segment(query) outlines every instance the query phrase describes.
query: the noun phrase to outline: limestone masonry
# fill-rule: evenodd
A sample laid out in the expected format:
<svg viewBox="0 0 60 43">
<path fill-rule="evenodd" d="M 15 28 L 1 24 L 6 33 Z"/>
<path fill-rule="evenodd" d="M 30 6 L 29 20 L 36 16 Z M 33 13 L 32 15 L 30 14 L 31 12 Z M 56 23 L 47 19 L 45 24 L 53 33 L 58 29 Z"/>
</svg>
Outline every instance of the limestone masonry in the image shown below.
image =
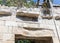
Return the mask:
<svg viewBox="0 0 60 43">
<path fill-rule="evenodd" d="M 53 12 L 52 10 L 53 14 L 52 16 L 48 16 L 48 15 L 45 17 L 42 15 L 41 8 L 24 8 L 18 9 L 15 7 L 14 7 L 0 6 L 0 43 L 16 43 L 14 42 L 18 39 L 25 39 L 36 40 L 35 43 L 60 43 L 60 6 L 54 6 L 53 8 Z M 42 42 L 43 41 L 45 42 Z"/>
</svg>

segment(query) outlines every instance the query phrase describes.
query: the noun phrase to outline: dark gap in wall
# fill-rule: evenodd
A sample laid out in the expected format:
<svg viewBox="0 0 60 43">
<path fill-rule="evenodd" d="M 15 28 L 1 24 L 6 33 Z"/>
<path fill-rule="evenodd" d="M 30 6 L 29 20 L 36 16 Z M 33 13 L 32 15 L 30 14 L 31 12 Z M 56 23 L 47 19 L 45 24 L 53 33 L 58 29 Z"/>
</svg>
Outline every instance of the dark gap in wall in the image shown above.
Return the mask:
<svg viewBox="0 0 60 43">
<path fill-rule="evenodd" d="M 38 20 L 38 18 L 36 17 L 32 17 L 20 16 L 16 16 L 16 18 L 17 18 L 24 21 L 33 21 L 37 22 Z"/>
</svg>

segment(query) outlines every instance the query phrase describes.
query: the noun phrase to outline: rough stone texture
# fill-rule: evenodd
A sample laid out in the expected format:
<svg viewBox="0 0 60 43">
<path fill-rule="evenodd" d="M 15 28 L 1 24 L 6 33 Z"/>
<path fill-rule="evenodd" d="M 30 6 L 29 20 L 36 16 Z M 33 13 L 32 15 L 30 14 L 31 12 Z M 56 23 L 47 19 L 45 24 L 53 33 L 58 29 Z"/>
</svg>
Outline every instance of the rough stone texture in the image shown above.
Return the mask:
<svg viewBox="0 0 60 43">
<path fill-rule="evenodd" d="M 16 28 L 14 29 L 13 29 L 15 34 L 21 34 L 25 36 L 30 36 L 31 37 L 32 36 L 39 37 L 43 36 L 41 37 L 48 36 L 53 36 L 53 30 L 35 30 L 37 31 L 30 30 L 26 30 L 22 28 L 17 28 L 19 29 Z"/>
<path fill-rule="evenodd" d="M 39 22 L 34 22 L 34 21 L 33 22 L 32 21 L 24 21 L 22 20 L 20 21 L 18 18 L 16 18 L 16 11 L 14 9 L 11 8 L 11 10 L 14 10 L 14 11 L 11 11 L 12 15 L 8 17 L 0 17 L 0 43 L 15 43 L 15 35 L 19 34 L 19 35 L 28 36 L 28 37 L 52 37 L 53 40 L 53 43 L 59 43 L 60 34 L 59 33 L 60 33 L 60 21 L 57 20 L 54 21 L 56 22 L 56 27 L 55 26 L 53 19 L 49 20 L 48 19 L 42 19 L 40 17 Z M 32 29 L 35 28 L 39 30 L 27 30 L 27 29 L 25 29 L 23 27 L 27 27 L 29 29 L 29 28 L 32 28 Z M 57 13 L 58 11 L 54 11 L 55 14 L 59 14 Z M 54 10 L 57 10 L 58 8 L 56 9 L 55 7 Z M 4 9 L 4 12 L 5 10 L 7 11 L 6 9 Z M 57 32 L 58 32 L 58 35 L 57 35 Z M 58 30 L 56 31 L 56 29 Z M 10 11 L 9 9 L 8 9 Z M 56 28 L 56 27 L 58 27 Z M 60 9 L 60 8 L 59 8 Z M 59 10 L 60 11 L 60 10 Z M 15 15 L 14 15 L 15 14 Z M 55 15 L 54 15 L 55 16 Z M 38 28 L 39 28 L 39 29 Z M 59 36 L 59 37 L 58 37 Z"/>
</svg>

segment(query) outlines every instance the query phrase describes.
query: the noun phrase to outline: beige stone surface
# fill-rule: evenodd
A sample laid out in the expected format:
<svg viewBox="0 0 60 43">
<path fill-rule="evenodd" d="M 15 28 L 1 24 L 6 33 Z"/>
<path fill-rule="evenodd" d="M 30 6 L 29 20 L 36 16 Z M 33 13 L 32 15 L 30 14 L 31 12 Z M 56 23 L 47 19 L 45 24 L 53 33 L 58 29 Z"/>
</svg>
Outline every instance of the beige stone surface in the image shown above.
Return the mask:
<svg viewBox="0 0 60 43">
<path fill-rule="evenodd" d="M 3 33 L 1 34 L 6 33 L 13 33 L 13 27 L 9 26 L 0 26 L 0 33 Z"/>
<path fill-rule="evenodd" d="M 5 21 L 0 19 L 0 26 L 4 26 L 5 22 Z"/>
<path fill-rule="evenodd" d="M 15 43 L 15 36 L 16 34 L 23 35 L 23 36 L 29 36 L 29 37 L 49 37 L 49 36 L 52 37 L 53 40 L 53 43 L 59 43 L 59 39 L 60 39 L 60 20 L 55 20 L 55 23 L 56 23 L 56 28 L 53 20 L 54 18 L 51 19 L 51 20 L 48 20 L 48 19 L 41 19 L 41 16 L 40 19 L 38 20 L 39 22 L 36 23 L 33 21 L 33 22 L 27 21 L 27 22 L 23 20 L 21 20 L 21 23 L 19 19 L 19 22 L 16 22 L 18 18 L 16 18 L 16 12 L 15 9 L 12 8 L 10 9 L 7 8 L 5 9 L 5 8 L 3 8 L 1 7 L 2 9 L 0 9 L 8 12 L 9 11 L 10 12 L 11 11 L 12 15 L 11 16 L 9 16 L 9 18 L 7 17 L 6 19 L 5 17 L 0 17 L 0 43 Z M 60 16 L 59 14 L 60 14 L 60 10 L 59 10 L 60 8 L 55 8 L 54 12 L 53 11 L 54 15 L 53 15 L 55 18 L 56 16 Z M 28 30 L 28 29 L 25 29 L 23 27 L 26 27 L 26 28 L 40 28 L 41 30 Z M 6 10 L 6 9 L 8 9 L 8 10 Z M 8 20 L 8 19 L 10 19 Z M 39 23 L 41 23 L 39 24 Z M 58 35 L 57 34 L 58 33 Z M 58 11 L 57 11 L 58 10 Z M 21 19 L 21 18 L 20 18 Z M 41 29 L 42 28 L 42 29 Z M 59 36 L 59 37 L 58 37 Z"/>
<path fill-rule="evenodd" d="M 44 19 L 43 21 L 43 18 L 40 22 L 40 24 L 50 25 L 54 25 L 53 19 L 49 20 L 48 19 Z"/>
<path fill-rule="evenodd" d="M 53 43 L 60 43 L 58 38 L 56 37 L 52 37 L 53 41 Z"/>
<path fill-rule="evenodd" d="M 0 43 L 3 43 L 3 40 L 0 40 Z"/>
<path fill-rule="evenodd" d="M 9 26 L 8 29 L 8 33 L 13 34 L 13 27 Z"/>
<path fill-rule="evenodd" d="M 3 43 L 15 43 L 15 41 L 11 41 L 7 40 L 9 41 L 3 41 Z"/>
<path fill-rule="evenodd" d="M 2 33 L 8 33 L 8 27 L 4 26 L 0 26 L 0 33 L 4 34 Z"/>
<path fill-rule="evenodd" d="M 15 28 L 14 30 L 13 28 L 13 33 L 16 34 L 20 34 L 25 36 L 29 36 L 32 37 L 30 36 L 40 37 L 43 36 L 41 37 L 48 36 L 52 36 L 53 34 L 53 30 L 37 30 L 35 31 L 31 30 L 27 30 L 23 28 Z"/>
<path fill-rule="evenodd" d="M 0 33 L 0 40 L 4 39 L 3 38 L 3 34 Z"/>
<path fill-rule="evenodd" d="M 15 40 L 15 35 L 13 34 L 3 34 L 3 40 L 7 40 L 6 41 L 8 40 L 13 41 L 11 40 Z"/>
<path fill-rule="evenodd" d="M 48 30 L 54 30 L 56 28 L 54 27 L 56 26 L 52 25 L 40 24 L 40 28 L 42 28 Z"/>
</svg>

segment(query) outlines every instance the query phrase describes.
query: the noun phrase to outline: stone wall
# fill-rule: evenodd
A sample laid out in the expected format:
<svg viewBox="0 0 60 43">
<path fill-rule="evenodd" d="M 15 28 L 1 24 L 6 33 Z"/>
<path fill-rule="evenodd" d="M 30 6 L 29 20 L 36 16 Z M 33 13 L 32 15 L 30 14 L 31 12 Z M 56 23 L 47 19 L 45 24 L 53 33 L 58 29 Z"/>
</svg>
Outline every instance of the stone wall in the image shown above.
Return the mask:
<svg viewBox="0 0 60 43">
<path fill-rule="evenodd" d="M 20 20 L 17 22 L 17 18 L 16 18 L 16 11 L 15 10 L 11 11 L 12 12 L 11 14 L 13 15 L 7 17 L 0 17 L 0 43 L 15 43 L 15 35 L 20 34 L 24 36 L 28 36 L 28 37 L 52 37 L 53 40 L 53 43 L 59 43 L 60 34 L 59 34 L 60 32 L 59 32 L 60 29 L 59 29 L 59 26 L 60 26 L 59 22 L 60 23 L 60 21 L 59 20 L 51 19 L 49 21 L 48 19 L 42 19 L 41 18 L 38 20 L 38 22 L 32 22 L 32 21 L 29 21 L 29 22 L 28 21 L 26 22 L 26 21 L 21 21 Z M 34 31 L 34 30 L 27 30 L 23 28 L 26 27 L 29 29 L 29 28 L 33 28 L 33 29 L 36 28 L 37 30 Z M 58 31 L 58 35 L 57 35 L 57 31 Z M 56 23 L 56 26 L 55 26 L 55 23 Z M 54 23 L 54 21 L 56 22 Z M 56 28 L 56 27 L 58 27 Z M 56 30 L 57 29 L 57 30 Z M 59 37 L 58 37 L 59 36 Z"/>
</svg>

